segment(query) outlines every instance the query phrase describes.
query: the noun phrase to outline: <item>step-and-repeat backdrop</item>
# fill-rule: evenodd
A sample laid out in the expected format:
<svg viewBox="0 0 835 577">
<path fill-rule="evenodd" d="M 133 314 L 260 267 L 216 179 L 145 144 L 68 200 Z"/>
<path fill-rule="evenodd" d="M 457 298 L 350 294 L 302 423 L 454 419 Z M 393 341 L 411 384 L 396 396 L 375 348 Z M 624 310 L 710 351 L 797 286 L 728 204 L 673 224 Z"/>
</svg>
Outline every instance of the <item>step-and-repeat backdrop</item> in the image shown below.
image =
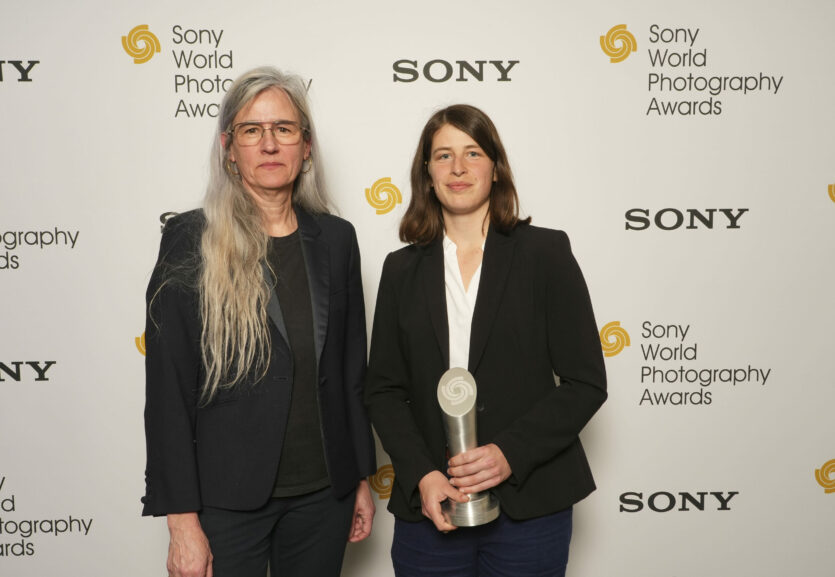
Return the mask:
<svg viewBox="0 0 835 577">
<path fill-rule="evenodd" d="M 269 63 L 307 78 L 320 138 L 315 146 L 340 213 L 357 227 L 370 324 L 383 258 L 400 245 L 395 232 L 410 195 L 408 170 L 420 129 L 433 110 L 458 101 L 480 106 L 495 120 L 509 153 L 526 215 L 539 225 L 567 230 L 590 287 L 609 373 L 610 398 L 582 435 L 600 488 L 577 506 L 569 572 L 576 577 L 831 576 L 835 527 L 835 353 L 833 347 L 835 264 L 835 63 L 833 2 L 673 1 L 567 3 L 322 1 L 152 2 L 118 5 L 102 0 L 12 2 L 0 11 L 0 492 L 0 575 L 14 577 L 50 575 L 127 576 L 163 575 L 168 533 L 163 519 L 140 518 L 144 479 L 144 295 L 165 219 L 201 203 L 218 103 L 234 77 L 252 67 Z M 345 576 L 392 576 L 388 552 L 394 520 L 385 509 L 393 475 L 383 450 L 372 482 L 378 507 L 373 538 L 348 548 Z"/>
</svg>

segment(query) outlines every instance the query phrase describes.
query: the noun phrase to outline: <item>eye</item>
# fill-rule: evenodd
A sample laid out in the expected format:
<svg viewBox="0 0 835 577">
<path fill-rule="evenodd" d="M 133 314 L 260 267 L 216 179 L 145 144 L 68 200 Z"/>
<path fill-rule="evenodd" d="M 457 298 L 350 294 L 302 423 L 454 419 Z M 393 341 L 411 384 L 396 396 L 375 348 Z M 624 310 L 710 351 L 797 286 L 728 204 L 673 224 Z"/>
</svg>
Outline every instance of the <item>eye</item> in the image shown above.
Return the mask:
<svg viewBox="0 0 835 577">
<path fill-rule="evenodd" d="M 279 134 L 293 134 L 294 132 L 293 127 L 288 125 L 278 124 L 276 125 L 275 126 L 275 132 Z"/>
<path fill-rule="evenodd" d="M 241 130 L 242 134 L 247 135 L 252 135 L 257 134 L 261 131 L 260 126 L 254 125 L 242 125 Z"/>
<path fill-rule="evenodd" d="M 448 153 L 441 153 L 435 156 L 437 161 L 442 161 L 449 160 L 452 156 Z"/>
</svg>

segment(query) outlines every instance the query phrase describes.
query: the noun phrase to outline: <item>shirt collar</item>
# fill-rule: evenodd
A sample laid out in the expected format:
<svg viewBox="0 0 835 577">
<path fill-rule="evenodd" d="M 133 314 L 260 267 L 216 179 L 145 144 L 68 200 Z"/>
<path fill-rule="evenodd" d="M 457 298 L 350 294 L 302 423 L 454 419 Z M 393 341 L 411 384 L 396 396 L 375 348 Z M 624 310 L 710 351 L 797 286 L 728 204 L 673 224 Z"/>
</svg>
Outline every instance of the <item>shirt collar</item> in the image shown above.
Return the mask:
<svg viewBox="0 0 835 577">
<path fill-rule="evenodd" d="M 443 237 L 443 241 L 442 241 L 444 253 L 452 252 L 454 254 L 457 250 L 457 246 L 445 233 Z M 486 242 L 486 238 L 482 243 L 481 248 L 483 252 L 485 247 Z"/>
</svg>

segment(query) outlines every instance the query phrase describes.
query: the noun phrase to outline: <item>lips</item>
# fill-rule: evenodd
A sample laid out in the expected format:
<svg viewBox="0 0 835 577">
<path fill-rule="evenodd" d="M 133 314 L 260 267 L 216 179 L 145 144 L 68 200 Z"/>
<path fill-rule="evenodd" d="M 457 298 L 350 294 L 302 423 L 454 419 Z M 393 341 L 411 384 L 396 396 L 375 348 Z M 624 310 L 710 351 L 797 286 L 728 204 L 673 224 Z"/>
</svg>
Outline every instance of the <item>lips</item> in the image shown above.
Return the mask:
<svg viewBox="0 0 835 577">
<path fill-rule="evenodd" d="M 460 181 L 456 181 L 447 184 L 447 188 L 454 191 L 461 191 L 467 189 L 472 185 L 469 183 Z"/>
</svg>

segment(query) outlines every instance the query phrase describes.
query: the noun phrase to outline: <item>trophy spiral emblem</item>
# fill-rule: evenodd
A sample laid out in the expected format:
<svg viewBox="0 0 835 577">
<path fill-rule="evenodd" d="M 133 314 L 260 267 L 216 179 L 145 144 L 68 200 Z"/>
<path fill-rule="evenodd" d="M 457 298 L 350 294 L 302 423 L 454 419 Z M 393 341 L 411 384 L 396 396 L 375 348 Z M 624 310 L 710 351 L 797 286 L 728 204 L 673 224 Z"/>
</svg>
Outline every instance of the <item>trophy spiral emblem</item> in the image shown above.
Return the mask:
<svg viewBox="0 0 835 577">
<path fill-rule="evenodd" d="M 466 401 L 467 399 L 476 395 L 475 389 L 474 385 L 462 376 L 456 376 L 442 385 L 439 389 L 438 393 L 442 396 L 452 405 L 458 405 Z"/>
</svg>

